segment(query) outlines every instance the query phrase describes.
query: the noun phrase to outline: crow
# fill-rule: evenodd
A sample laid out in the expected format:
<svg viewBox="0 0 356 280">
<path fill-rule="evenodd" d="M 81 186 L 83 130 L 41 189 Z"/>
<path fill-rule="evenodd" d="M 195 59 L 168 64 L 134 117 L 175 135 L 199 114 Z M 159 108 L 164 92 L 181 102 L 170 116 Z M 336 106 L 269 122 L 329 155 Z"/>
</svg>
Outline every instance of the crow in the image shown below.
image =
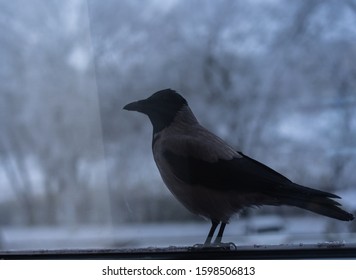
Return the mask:
<svg viewBox="0 0 356 280">
<path fill-rule="evenodd" d="M 293 182 L 284 176 L 267 166 L 236 150 L 200 124 L 191 110 L 185 98 L 172 89 L 165 89 L 155 93 L 148 98 L 127 104 L 123 109 L 142 113 L 148 116 L 153 126 L 152 151 L 154 159 L 165 184 L 173 195 L 190 211 L 211 221 L 211 227 L 203 246 L 217 245 L 222 244 L 222 238 L 226 224 L 229 223 L 230 218 L 245 208 L 250 207 L 268 205 L 279 206 L 283 205 L 299 207 L 337 220 L 350 221 L 354 219 L 353 215 L 340 208 L 341 204 L 333 199 L 341 199 L 337 195 L 327 192 L 306 187 Z M 221 222 L 220 228 L 212 245 L 212 239 L 217 228 Z"/>
</svg>

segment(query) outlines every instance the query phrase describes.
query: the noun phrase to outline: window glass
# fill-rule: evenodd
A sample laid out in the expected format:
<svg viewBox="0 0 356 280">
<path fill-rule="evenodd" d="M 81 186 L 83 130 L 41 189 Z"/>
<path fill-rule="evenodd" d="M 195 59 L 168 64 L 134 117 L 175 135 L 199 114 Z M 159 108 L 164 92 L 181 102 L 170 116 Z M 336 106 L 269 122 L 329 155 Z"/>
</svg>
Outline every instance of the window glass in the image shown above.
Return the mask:
<svg viewBox="0 0 356 280">
<path fill-rule="evenodd" d="M 200 123 L 239 151 L 269 166 L 298 184 L 337 194 L 344 210 L 356 213 L 356 63 L 356 4 L 352 1 L 327 1 L 249 0 L 189 1 L 125 0 L 121 1 L 69 0 L 57 1 L 35 0 L 29 1 L 0 1 L 0 128 L 0 250 L 60 249 L 65 248 L 132 248 L 153 246 L 190 245 L 204 242 L 211 223 L 192 214 L 176 200 L 164 184 L 152 156 L 152 127 L 147 117 L 121 109 L 129 102 L 146 98 L 158 90 L 172 88 L 184 96 Z M 260 208 L 248 208 L 232 219 L 225 232 L 223 241 L 242 245 L 338 242 L 356 242 L 355 223 L 336 220 L 293 207 L 264 206 Z"/>
</svg>

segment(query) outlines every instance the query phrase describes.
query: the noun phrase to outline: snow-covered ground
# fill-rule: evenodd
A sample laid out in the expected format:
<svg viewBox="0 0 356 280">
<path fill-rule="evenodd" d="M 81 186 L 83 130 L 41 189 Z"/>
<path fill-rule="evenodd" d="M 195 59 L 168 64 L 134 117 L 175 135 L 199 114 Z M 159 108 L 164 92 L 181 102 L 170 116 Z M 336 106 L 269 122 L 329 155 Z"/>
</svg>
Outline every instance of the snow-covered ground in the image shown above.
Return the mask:
<svg viewBox="0 0 356 280">
<path fill-rule="evenodd" d="M 207 223 L 182 223 L 160 224 L 127 224 L 115 227 L 104 226 L 98 227 L 79 226 L 70 228 L 44 227 L 25 228 L 21 227 L 4 227 L 0 229 L 0 250 L 74 249 L 122 248 L 182 246 L 192 245 L 203 242 L 211 224 Z M 223 241 L 228 242 L 233 242 L 238 245 L 269 245 L 292 244 L 313 244 L 333 241 L 351 243 L 356 243 L 356 234 L 351 232 L 351 224 L 337 221 L 330 223 L 330 219 L 307 217 L 285 219 L 274 216 L 262 216 L 257 218 L 236 220 L 227 226 Z"/>
</svg>

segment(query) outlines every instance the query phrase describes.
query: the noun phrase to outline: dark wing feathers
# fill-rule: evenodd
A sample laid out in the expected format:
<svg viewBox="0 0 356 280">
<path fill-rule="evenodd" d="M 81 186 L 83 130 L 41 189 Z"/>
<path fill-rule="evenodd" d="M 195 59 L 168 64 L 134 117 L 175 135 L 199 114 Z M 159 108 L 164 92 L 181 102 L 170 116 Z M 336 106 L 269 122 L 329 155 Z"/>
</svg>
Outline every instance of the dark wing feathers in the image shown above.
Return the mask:
<svg viewBox="0 0 356 280">
<path fill-rule="evenodd" d="M 260 192 L 271 195 L 284 197 L 288 195 L 306 197 L 310 196 L 319 197 L 341 198 L 331 193 L 318 190 L 302 186 L 294 183 L 284 176 L 267 166 L 239 152 L 242 157 L 229 160 L 224 160 L 220 159 L 214 162 L 209 162 L 190 156 L 181 156 L 167 149 L 163 154 L 173 172 L 180 180 L 193 185 L 203 185 L 209 188 L 217 190 L 229 190 L 253 192 Z"/>
<path fill-rule="evenodd" d="M 241 158 L 234 158 L 230 160 L 226 160 L 220 159 L 214 162 L 209 162 L 190 156 L 181 156 L 169 150 L 167 150 L 162 154 L 167 161 L 176 177 L 185 182 L 194 185 L 203 185 L 209 188 L 217 190 L 231 190 L 245 192 L 262 192 L 264 189 L 278 185 L 290 184 L 292 182 L 277 172 L 262 164 L 243 155 Z"/>
<path fill-rule="evenodd" d="M 281 174 L 269 167 L 256 160 L 247 156 L 241 152 L 236 152 L 239 154 L 245 159 L 245 163 L 247 162 L 250 164 L 248 165 L 253 165 L 254 169 L 264 170 L 265 174 L 269 174 L 269 176 L 279 177 L 280 179 L 284 178 L 285 180 L 290 182 L 290 180 Z"/>
</svg>

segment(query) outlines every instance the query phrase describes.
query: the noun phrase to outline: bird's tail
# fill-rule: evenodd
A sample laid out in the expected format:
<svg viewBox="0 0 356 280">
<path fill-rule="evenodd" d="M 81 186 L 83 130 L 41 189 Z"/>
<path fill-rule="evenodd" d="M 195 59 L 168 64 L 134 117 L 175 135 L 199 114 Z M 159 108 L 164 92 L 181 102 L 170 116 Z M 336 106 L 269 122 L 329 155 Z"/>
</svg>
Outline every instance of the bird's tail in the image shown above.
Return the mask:
<svg viewBox="0 0 356 280">
<path fill-rule="evenodd" d="M 278 193 L 278 199 L 280 203 L 285 205 L 294 206 L 314 212 L 332 218 L 344 221 L 350 221 L 354 219 L 354 216 L 340 208 L 341 204 L 333 199 L 340 199 L 340 197 L 334 194 L 306 187 L 294 183 L 287 187 L 280 189 Z"/>
</svg>

